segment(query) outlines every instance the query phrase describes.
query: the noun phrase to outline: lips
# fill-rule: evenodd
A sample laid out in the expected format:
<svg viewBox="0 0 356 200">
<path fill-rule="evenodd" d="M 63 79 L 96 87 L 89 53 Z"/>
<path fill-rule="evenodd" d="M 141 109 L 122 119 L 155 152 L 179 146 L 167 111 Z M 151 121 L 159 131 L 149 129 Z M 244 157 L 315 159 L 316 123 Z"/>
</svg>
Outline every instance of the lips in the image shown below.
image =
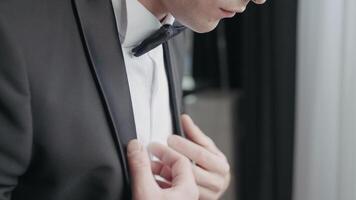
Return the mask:
<svg viewBox="0 0 356 200">
<path fill-rule="evenodd" d="M 222 8 L 220 8 L 221 14 L 223 18 L 230 18 L 235 16 L 237 12 L 231 10 L 227 10 Z"/>
</svg>

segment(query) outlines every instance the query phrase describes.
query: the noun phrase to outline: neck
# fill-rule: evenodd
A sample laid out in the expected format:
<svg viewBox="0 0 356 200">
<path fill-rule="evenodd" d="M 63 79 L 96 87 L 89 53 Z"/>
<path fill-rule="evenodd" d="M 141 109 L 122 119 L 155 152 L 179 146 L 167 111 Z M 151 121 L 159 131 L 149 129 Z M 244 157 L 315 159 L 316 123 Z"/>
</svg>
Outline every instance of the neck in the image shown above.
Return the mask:
<svg viewBox="0 0 356 200">
<path fill-rule="evenodd" d="M 156 16 L 159 21 L 161 21 L 166 17 L 168 13 L 163 5 L 160 1 L 161 0 L 138 0 L 140 3 L 154 15 Z"/>
</svg>

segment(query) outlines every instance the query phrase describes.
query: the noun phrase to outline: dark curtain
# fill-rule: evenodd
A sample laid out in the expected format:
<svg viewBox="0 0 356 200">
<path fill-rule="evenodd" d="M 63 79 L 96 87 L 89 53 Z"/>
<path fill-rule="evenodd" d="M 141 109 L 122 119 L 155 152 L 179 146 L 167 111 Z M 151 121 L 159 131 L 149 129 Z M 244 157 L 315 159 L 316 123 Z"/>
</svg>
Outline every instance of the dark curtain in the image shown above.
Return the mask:
<svg viewBox="0 0 356 200">
<path fill-rule="evenodd" d="M 218 87 L 220 82 L 219 75 L 219 66 L 217 42 L 217 31 L 215 30 L 205 34 L 195 34 L 193 42 L 193 75 L 196 82 L 199 88 L 204 87 L 202 88 L 209 87 Z"/>
<path fill-rule="evenodd" d="M 242 200 L 289 200 L 292 196 L 293 161 L 294 139 L 294 129 L 296 62 L 296 30 L 297 8 L 296 0 L 272 0 L 265 6 L 261 8 L 254 6 L 240 19 L 241 37 L 237 39 L 237 43 L 243 44 L 240 53 L 241 63 L 243 67 L 243 86 L 244 95 L 240 106 L 241 132 L 240 143 L 238 151 L 240 156 L 240 194 Z M 229 24 L 232 30 L 236 29 L 233 24 Z"/>
<path fill-rule="evenodd" d="M 264 6 L 250 4 L 246 12 L 232 19 L 224 21 L 222 25 L 225 30 L 224 36 L 227 42 L 230 87 L 240 89 L 242 97 L 239 101 L 236 127 L 238 135 L 236 149 L 239 168 L 237 174 L 239 200 L 290 200 L 292 195 L 294 132 L 295 92 L 296 69 L 296 34 L 297 0 L 269 0 Z M 194 75 L 198 80 L 211 81 L 212 85 L 218 86 L 220 76 L 217 76 L 219 64 L 218 58 L 214 57 L 216 53 L 217 34 L 215 30 L 213 33 L 195 36 L 194 49 Z"/>
</svg>

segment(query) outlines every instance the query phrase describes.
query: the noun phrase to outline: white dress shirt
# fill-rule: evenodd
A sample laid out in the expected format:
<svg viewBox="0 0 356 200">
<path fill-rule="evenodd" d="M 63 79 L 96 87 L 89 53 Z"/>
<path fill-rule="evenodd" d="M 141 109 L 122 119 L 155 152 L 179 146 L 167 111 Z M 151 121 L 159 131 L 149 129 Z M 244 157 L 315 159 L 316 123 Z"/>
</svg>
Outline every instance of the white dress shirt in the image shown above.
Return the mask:
<svg viewBox="0 0 356 200">
<path fill-rule="evenodd" d="M 162 26 L 161 22 L 137 0 L 112 0 L 120 39 L 124 57 L 128 79 L 138 140 L 146 146 L 153 141 L 166 144 L 168 136 L 172 134 L 172 120 L 170 108 L 168 81 L 167 80 L 164 64 L 163 49 L 161 45 L 140 57 L 134 57 L 131 53 L 132 48 L 139 44 Z M 162 24 L 172 24 L 175 19 L 171 16 L 167 16 Z"/>
</svg>

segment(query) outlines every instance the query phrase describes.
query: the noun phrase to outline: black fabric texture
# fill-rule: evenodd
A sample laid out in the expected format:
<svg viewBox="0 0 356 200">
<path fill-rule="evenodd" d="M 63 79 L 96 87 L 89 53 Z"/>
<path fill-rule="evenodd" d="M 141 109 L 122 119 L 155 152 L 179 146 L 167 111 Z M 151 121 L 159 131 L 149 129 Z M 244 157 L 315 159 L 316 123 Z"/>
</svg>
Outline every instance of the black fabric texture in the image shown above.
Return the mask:
<svg viewBox="0 0 356 200">
<path fill-rule="evenodd" d="M 129 140 L 136 137 L 129 90 L 125 68 L 112 8 L 111 0 L 50 0 L 46 1 L 38 0 L 25 1 L 19 0 L 0 0 L 0 200 L 107 200 L 130 199 L 130 181 L 126 158 L 126 146 Z M 171 82 L 174 89 L 175 102 L 181 104 L 180 69 L 172 62 L 172 76 L 177 77 Z M 179 104 L 176 113 L 181 113 Z"/>
</svg>

